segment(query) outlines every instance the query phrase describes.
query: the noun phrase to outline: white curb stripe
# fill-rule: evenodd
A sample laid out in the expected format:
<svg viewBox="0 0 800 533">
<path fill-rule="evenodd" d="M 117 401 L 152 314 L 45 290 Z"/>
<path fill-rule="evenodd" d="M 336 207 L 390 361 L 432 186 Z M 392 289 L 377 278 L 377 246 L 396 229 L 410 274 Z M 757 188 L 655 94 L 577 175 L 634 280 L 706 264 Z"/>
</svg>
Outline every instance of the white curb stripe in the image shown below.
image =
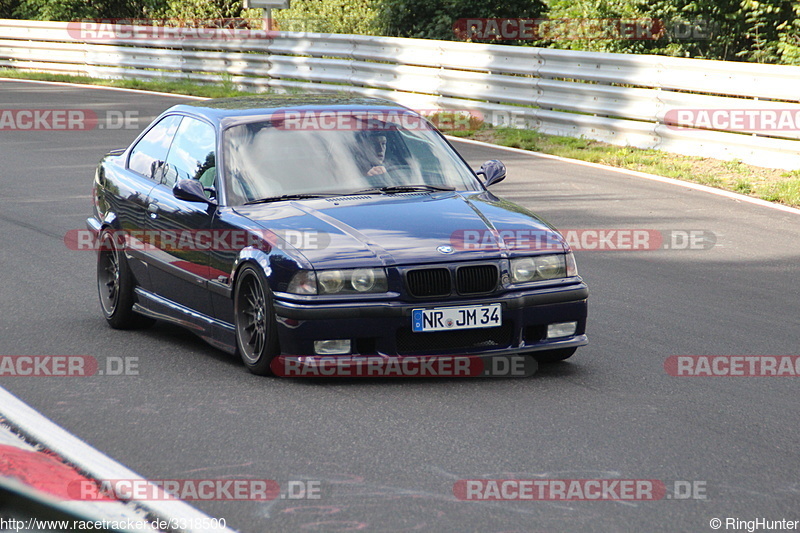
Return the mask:
<svg viewBox="0 0 800 533">
<path fill-rule="evenodd" d="M 786 212 L 800 215 L 800 209 L 795 208 L 740 194 L 699 184 L 632 170 L 557 156 L 538 152 L 492 144 L 481 141 L 450 136 L 446 138 L 452 142 L 461 142 L 523 154 L 565 162 L 603 170 L 612 171 L 632 176 L 684 187 L 705 192 Z"/>
<path fill-rule="evenodd" d="M 20 430 L 26 437 L 56 453 L 97 480 L 123 479 L 147 481 L 139 475 L 66 431 L 36 411 L 0 386 L 0 415 L 9 423 Z M 151 501 L 138 501 L 134 503 L 164 520 L 173 519 L 208 523 L 211 517 L 179 500 Z M 193 532 L 208 531 L 202 528 L 188 528 L 181 531 Z M 227 532 L 235 532 L 229 528 L 219 528 L 214 531 Z M 153 493 L 161 489 L 153 485 Z"/>
</svg>

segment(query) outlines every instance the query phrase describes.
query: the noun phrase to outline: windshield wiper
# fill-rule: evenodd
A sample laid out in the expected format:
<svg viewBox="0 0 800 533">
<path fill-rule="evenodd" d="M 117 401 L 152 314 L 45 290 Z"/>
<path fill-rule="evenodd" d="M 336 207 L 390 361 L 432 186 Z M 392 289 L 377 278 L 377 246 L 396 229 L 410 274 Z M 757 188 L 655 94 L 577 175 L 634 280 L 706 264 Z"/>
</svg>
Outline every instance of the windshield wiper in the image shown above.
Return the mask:
<svg viewBox="0 0 800 533">
<path fill-rule="evenodd" d="M 454 191 L 456 187 L 446 187 L 423 184 L 419 185 L 406 185 L 386 186 L 369 188 L 358 192 L 361 193 L 377 192 L 390 194 L 395 193 L 421 191 Z"/>
<path fill-rule="evenodd" d="M 420 185 L 404 185 L 375 187 L 353 192 L 329 192 L 288 194 L 260 199 L 246 202 L 244 205 L 250 205 L 289 200 L 337 197 L 371 193 L 375 194 L 384 193 L 389 194 L 396 193 L 420 191 L 443 191 L 447 192 L 454 191 L 456 187 L 445 187 L 422 184 Z"/>
<path fill-rule="evenodd" d="M 336 193 L 304 193 L 302 194 L 286 194 L 278 196 L 264 198 L 247 202 L 243 205 L 249 205 L 273 202 L 288 200 L 320 198 L 340 196 L 342 194 Z"/>
</svg>

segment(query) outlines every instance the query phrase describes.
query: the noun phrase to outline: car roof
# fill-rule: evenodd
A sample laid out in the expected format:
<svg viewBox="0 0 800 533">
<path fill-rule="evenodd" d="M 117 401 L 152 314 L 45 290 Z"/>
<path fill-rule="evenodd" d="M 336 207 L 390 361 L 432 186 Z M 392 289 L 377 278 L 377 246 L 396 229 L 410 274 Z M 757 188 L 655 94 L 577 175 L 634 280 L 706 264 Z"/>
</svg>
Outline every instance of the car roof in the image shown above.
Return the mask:
<svg viewBox="0 0 800 533">
<path fill-rule="evenodd" d="M 171 108 L 168 112 L 181 112 L 197 116 L 224 127 L 268 117 L 278 110 L 284 111 L 301 109 L 310 111 L 319 110 L 351 110 L 355 111 L 376 110 L 394 110 L 400 112 L 410 112 L 408 108 L 387 100 L 375 98 L 317 94 L 300 94 L 296 95 L 258 95 L 239 97 L 214 99 L 178 105 Z"/>
</svg>

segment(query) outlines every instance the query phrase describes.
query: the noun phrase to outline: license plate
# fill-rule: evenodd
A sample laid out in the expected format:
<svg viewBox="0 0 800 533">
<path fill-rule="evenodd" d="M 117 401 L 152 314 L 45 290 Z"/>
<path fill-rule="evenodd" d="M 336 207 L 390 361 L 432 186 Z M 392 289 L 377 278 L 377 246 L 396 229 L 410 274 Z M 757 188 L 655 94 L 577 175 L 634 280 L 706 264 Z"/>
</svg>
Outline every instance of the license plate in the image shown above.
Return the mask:
<svg viewBox="0 0 800 533">
<path fill-rule="evenodd" d="M 502 325 L 501 304 L 494 304 L 475 306 L 448 307 L 428 309 L 413 309 L 412 314 L 412 332 L 424 332 L 467 329 L 496 327 Z"/>
</svg>

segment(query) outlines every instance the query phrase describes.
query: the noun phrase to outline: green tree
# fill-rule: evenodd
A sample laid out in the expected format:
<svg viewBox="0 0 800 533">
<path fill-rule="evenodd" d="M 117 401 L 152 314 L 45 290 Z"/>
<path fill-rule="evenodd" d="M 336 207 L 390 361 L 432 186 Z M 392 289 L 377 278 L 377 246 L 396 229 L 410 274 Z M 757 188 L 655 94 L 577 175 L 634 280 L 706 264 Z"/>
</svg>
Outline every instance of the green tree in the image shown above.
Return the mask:
<svg viewBox="0 0 800 533">
<path fill-rule="evenodd" d="M 460 19 L 489 18 L 537 18 L 545 11 L 545 5 L 539 0 L 379 0 L 377 23 L 381 34 L 391 36 L 451 40 L 458 39 L 454 27 L 456 22 Z"/>
<path fill-rule="evenodd" d="M 143 18 L 152 17 L 154 13 L 160 12 L 166 6 L 166 0 L 19 0 L 0 0 L 4 3 L 17 4 L 14 8 L 14 16 L 21 19 L 38 20 L 68 21 L 85 18 Z"/>
<path fill-rule="evenodd" d="M 166 17 L 184 20 L 189 19 L 211 19 L 234 18 L 242 17 L 244 13 L 243 4 L 242 0 L 167 0 L 167 7 L 164 13 Z"/>
<path fill-rule="evenodd" d="M 18 7 L 19 3 L 18 0 L 0 0 L 0 17 L 5 19 L 13 17 L 15 11 Z"/>
<path fill-rule="evenodd" d="M 550 47 L 622 53 L 649 53 L 666 55 L 720 59 L 730 55 L 735 48 L 734 44 L 743 31 L 743 20 L 736 14 L 740 0 L 636 0 L 632 1 L 608 0 L 550 0 L 548 16 L 553 19 L 583 18 L 588 19 L 621 19 L 637 26 L 652 22 L 653 32 L 643 39 L 633 39 L 620 35 L 612 35 L 608 38 L 580 39 L 567 39 L 549 42 Z"/>
<path fill-rule="evenodd" d="M 551 41 L 546 45 L 559 48 L 627 53 L 649 53 L 711 59 L 795 63 L 800 62 L 800 21 L 800 4 L 795 0 L 638 0 L 631 1 L 612 0 L 549 0 L 549 17 L 555 19 L 572 17 L 633 19 L 641 16 L 661 20 L 665 31 L 659 38 L 650 40 L 612 39 Z"/>
<path fill-rule="evenodd" d="M 279 30 L 368 35 L 378 35 L 378 28 L 375 23 L 378 12 L 376 0 L 291 0 L 290 9 L 273 10 L 272 14 Z"/>
<path fill-rule="evenodd" d="M 549 0 L 547 17 L 551 21 L 543 25 L 542 37 L 553 37 L 543 44 L 553 48 L 606 52 L 642 53 L 650 50 L 650 44 L 641 40 L 631 40 L 622 38 L 613 31 L 599 31 L 603 21 L 624 20 L 633 23 L 642 19 L 658 18 L 653 14 L 656 10 L 652 4 L 648 5 L 644 0 L 636 0 L 629 2 L 614 0 Z M 579 38 L 584 35 L 588 38 Z"/>
<path fill-rule="evenodd" d="M 793 65 L 800 65 L 800 2 L 796 2 L 793 7 L 793 16 L 779 27 L 779 33 L 778 52 L 782 63 Z"/>
<path fill-rule="evenodd" d="M 680 55 L 688 57 L 729 60 L 735 60 L 737 51 L 743 46 L 744 40 L 745 24 L 744 17 L 741 11 L 741 0 L 666 0 L 666 4 L 672 4 L 677 19 L 686 22 L 699 30 L 699 35 L 691 33 L 685 34 L 679 33 L 670 39 L 680 51 Z"/>
<path fill-rule="evenodd" d="M 741 5 L 746 24 L 744 45 L 735 55 L 753 62 L 772 63 L 781 59 L 782 51 L 789 43 L 793 29 L 795 37 L 797 36 L 797 24 L 798 4 L 789 0 L 742 0 Z"/>
</svg>

